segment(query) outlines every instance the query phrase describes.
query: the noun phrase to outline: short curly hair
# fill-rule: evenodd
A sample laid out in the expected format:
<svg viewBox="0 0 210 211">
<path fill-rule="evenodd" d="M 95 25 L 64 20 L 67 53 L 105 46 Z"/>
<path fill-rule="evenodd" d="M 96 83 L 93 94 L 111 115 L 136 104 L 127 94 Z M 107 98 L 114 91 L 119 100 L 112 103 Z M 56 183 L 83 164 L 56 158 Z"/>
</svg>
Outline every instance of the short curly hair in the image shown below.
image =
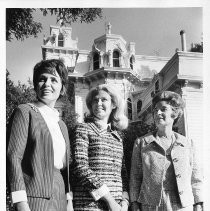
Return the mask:
<svg viewBox="0 0 210 211">
<path fill-rule="evenodd" d="M 181 96 L 177 93 L 170 91 L 160 91 L 162 92 L 159 92 L 153 97 L 152 102 L 152 106 L 153 110 L 158 102 L 162 101 L 166 101 L 168 104 L 172 106 L 172 110 L 174 111 L 174 116 L 176 116 L 176 119 L 174 120 L 174 124 L 177 123 L 177 122 L 183 114 L 183 110 L 185 106 L 185 103 Z"/>
<path fill-rule="evenodd" d="M 61 79 L 62 85 L 62 89 L 65 93 L 66 87 L 68 76 L 68 72 L 64 64 L 61 60 L 57 59 L 50 59 L 48 60 L 42 60 L 35 65 L 33 71 L 34 69 L 33 76 L 33 81 L 35 92 L 38 84 L 39 78 L 42 73 L 47 73 L 45 72 L 55 75 L 55 72 L 56 70 Z"/>
</svg>

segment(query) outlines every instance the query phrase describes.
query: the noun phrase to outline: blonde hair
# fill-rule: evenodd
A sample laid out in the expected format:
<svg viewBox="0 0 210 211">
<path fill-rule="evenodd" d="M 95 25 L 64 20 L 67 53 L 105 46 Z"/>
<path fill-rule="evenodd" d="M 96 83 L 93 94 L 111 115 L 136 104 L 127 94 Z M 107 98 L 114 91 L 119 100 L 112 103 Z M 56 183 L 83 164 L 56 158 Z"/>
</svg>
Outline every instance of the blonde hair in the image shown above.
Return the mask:
<svg viewBox="0 0 210 211">
<path fill-rule="evenodd" d="M 93 99 L 101 90 L 106 92 L 110 95 L 113 105 L 116 106 L 112 111 L 109 118 L 109 123 L 110 123 L 117 129 L 118 129 L 122 130 L 127 128 L 128 124 L 128 119 L 125 115 L 124 113 L 125 109 L 125 103 L 121 95 L 114 86 L 107 84 L 101 84 L 96 87 L 92 88 L 87 95 L 86 99 L 86 103 L 88 110 L 89 108 L 90 116 L 93 116 L 92 109 L 92 105 Z"/>
</svg>

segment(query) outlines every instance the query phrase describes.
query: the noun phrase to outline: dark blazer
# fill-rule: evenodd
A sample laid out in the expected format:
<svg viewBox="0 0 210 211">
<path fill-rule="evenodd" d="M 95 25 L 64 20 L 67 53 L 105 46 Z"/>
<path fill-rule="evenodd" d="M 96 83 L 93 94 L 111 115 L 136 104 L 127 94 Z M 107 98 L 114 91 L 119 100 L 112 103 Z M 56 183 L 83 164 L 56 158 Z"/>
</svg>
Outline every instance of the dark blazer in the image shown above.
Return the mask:
<svg viewBox="0 0 210 211">
<path fill-rule="evenodd" d="M 158 143 L 154 135 L 151 133 L 137 139 L 134 145 L 132 159 L 130 182 L 130 197 L 131 201 L 138 201 L 139 203 L 153 205 L 158 206 L 160 202 L 163 185 L 164 165 L 166 157 L 165 153 L 161 146 Z M 178 189 L 178 195 L 180 199 L 182 206 L 184 207 L 192 205 L 198 202 L 203 202 L 203 195 L 202 191 L 203 187 L 203 177 L 200 164 L 198 160 L 198 155 L 192 141 L 181 135 L 177 133 L 174 133 L 176 138 L 173 147 L 171 151 L 171 156 L 175 174 L 176 178 L 176 182 Z"/>
<path fill-rule="evenodd" d="M 36 197 L 50 198 L 52 195 L 53 178 L 54 164 L 54 156 L 52 138 L 49 130 L 45 122 L 38 109 L 34 106 L 30 104 L 23 104 L 18 106 L 11 121 L 11 128 L 9 128 L 10 131 L 8 139 L 7 156 L 7 175 L 9 180 L 11 192 L 22 190 L 26 190 L 27 196 Z M 62 133 L 66 142 L 67 152 L 66 154 L 67 168 L 63 169 L 61 172 L 63 176 L 65 185 L 66 192 L 70 191 L 69 182 L 69 164 L 70 152 L 68 132 L 67 128 L 64 122 L 60 120 L 59 123 Z"/>
</svg>

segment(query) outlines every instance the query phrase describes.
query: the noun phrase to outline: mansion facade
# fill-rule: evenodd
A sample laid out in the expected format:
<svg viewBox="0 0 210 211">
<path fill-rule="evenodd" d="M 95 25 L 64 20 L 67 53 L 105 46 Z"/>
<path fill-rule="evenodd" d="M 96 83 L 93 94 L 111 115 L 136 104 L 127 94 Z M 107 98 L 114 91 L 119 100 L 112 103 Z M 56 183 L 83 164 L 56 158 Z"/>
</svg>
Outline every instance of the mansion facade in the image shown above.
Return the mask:
<svg viewBox="0 0 210 211">
<path fill-rule="evenodd" d="M 185 101 L 186 105 L 183 117 L 179 122 L 177 128 L 178 132 L 184 135 L 189 136 L 195 139 L 202 140 L 203 133 L 202 128 L 203 117 L 202 113 L 203 101 L 203 53 L 187 52 L 186 47 L 185 31 L 180 31 L 182 49 L 180 51 L 176 50 L 175 54 L 171 58 L 167 57 L 139 55 L 135 50 L 135 42 L 128 42 L 120 35 L 112 34 L 111 29 L 111 23 L 106 25 L 105 34 L 93 40 L 92 50 L 81 50 L 77 48 L 78 40 L 72 40 L 72 28 L 61 25 L 57 26 L 50 26 L 50 36 L 44 39 L 42 47 L 42 53 L 43 59 L 62 59 L 68 70 L 69 81 L 74 84 L 75 102 L 75 111 L 79 116 L 78 121 L 82 122 L 84 118 L 84 114 L 88 112 L 85 102 L 85 98 L 90 89 L 100 84 L 113 84 L 121 93 L 124 99 L 127 103 L 126 113 L 131 124 L 135 124 L 140 121 L 144 121 L 149 124 L 153 122 L 151 111 L 151 103 L 152 97 L 157 91 L 166 90 L 174 91 L 180 94 Z"/>
</svg>

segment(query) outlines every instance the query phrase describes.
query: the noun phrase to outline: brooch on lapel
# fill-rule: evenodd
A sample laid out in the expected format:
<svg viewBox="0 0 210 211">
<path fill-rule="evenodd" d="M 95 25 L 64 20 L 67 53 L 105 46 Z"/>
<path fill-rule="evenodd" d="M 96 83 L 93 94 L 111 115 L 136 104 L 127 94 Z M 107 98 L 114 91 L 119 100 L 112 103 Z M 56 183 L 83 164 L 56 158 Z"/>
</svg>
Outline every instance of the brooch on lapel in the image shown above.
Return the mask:
<svg viewBox="0 0 210 211">
<path fill-rule="evenodd" d="M 38 113 L 39 112 L 37 107 L 34 105 L 30 103 L 27 103 L 34 111 Z"/>
</svg>

